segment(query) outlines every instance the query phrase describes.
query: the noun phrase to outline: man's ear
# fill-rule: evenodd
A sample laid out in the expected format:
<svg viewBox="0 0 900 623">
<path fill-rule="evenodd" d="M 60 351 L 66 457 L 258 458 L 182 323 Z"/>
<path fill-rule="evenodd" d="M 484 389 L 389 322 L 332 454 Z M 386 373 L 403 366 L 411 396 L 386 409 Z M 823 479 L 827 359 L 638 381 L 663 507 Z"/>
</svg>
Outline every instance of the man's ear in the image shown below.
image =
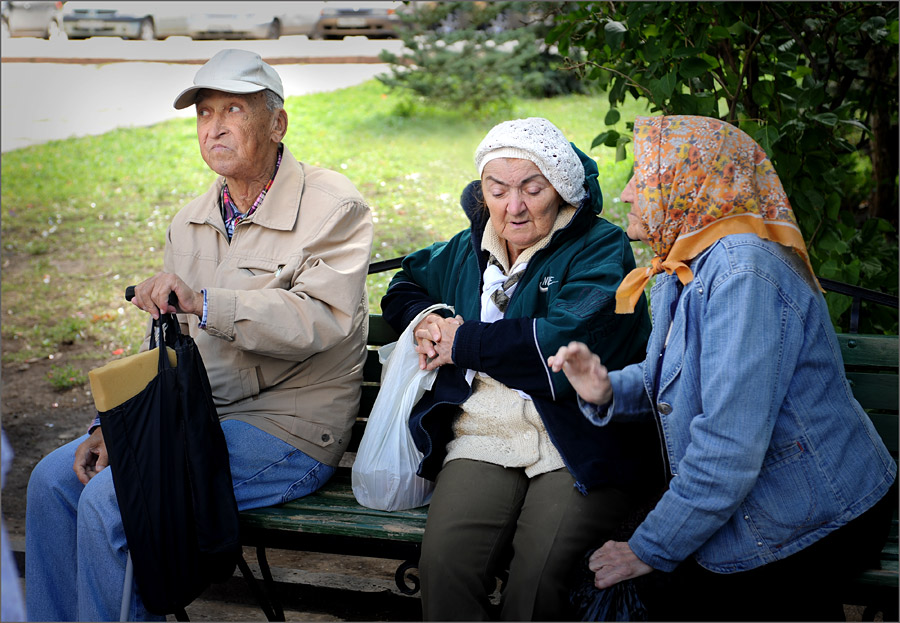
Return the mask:
<svg viewBox="0 0 900 623">
<path fill-rule="evenodd" d="M 276 115 L 273 125 L 271 137 L 274 143 L 280 143 L 286 133 L 288 125 L 288 120 L 286 112 L 282 107 Z"/>
</svg>

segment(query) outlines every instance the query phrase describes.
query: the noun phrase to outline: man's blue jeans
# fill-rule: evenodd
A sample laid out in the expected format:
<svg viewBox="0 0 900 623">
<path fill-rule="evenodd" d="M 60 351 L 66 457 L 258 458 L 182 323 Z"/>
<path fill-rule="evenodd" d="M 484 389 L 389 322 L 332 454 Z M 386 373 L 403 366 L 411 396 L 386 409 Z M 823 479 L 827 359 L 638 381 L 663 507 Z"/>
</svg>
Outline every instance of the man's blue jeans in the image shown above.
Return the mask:
<svg viewBox="0 0 900 623">
<path fill-rule="evenodd" d="M 40 461 L 32 473 L 28 486 L 26 520 L 26 599 L 27 615 L 30 621 L 115 621 L 119 619 L 127 556 L 127 545 L 110 470 L 105 468 L 86 485 L 80 483 L 73 469 L 75 450 L 87 435 L 56 450 Z M 333 475 L 335 468 L 320 463 L 286 443 L 246 423 L 230 420 L 221 423 L 229 450 L 231 471 L 238 508 L 242 510 L 281 503 L 313 493 Z M 147 612 L 136 589 L 132 596 L 129 621 L 166 620 Z"/>
</svg>

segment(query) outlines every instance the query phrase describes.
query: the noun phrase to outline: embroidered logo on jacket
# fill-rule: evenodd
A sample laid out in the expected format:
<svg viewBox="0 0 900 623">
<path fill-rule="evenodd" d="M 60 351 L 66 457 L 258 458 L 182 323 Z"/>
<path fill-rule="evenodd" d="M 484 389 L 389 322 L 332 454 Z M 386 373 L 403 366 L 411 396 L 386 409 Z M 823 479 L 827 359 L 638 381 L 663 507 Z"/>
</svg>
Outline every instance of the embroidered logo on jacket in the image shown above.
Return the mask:
<svg viewBox="0 0 900 623">
<path fill-rule="evenodd" d="M 550 286 L 559 282 L 552 275 L 548 275 L 542 279 L 539 285 L 539 290 L 542 292 L 547 292 Z"/>
</svg>

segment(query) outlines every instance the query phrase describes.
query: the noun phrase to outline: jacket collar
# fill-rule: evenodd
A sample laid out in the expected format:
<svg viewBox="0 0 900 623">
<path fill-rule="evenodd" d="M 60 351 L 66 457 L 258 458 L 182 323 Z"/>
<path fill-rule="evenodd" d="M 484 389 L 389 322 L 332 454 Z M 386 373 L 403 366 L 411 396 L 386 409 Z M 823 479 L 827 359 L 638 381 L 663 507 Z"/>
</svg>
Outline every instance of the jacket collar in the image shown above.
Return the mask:
<svg viewBox="0 0 900 623">
<path fill-rule="evenodd" d="M 305 174 L 302 166 L 285 145 L 281 163 L 272 185 L 263 201 L 254 213 L 245 220 L 273 230 L 289 231 L 293 229 L 298 218 L 300 201 L 305 181 Z M 223 224 L 218 202 L 224 182 L 224 177 L 218 176 L 206 193 L 193 203 L 187 216 L 189 222 L 195 224 L 209 224 L 217 228 Z"/>
</svg>

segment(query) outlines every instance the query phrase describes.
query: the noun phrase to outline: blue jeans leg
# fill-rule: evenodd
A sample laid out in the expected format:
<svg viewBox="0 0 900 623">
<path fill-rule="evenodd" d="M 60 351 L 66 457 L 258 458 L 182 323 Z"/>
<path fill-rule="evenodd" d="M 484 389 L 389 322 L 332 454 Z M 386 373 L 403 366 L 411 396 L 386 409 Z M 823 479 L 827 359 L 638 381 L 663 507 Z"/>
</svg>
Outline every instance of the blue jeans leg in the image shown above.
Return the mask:
<svg viewBox="0 0 900 623">
<path fill-rule="evenodd" d="M 236 500 L 240 510 L 268 506 L 285 502 L 313 493 L 328 481 L 335 472 L 335 468 L 321 463 L 303 453 L 287 443 L 244 422 L 235 420 L 222 421 L 222 427 L 229 450 L 230 464 Z"/>
<path fill-rule="evenodd" d="M 77 479 L 72 468 L 75 449 L 86 437 L 82 437 L 60 448 L 43 458 L 34 469 L 30 477 L 27 492 L 26 537 L 26 611 L 30 621 L 70 621 L 76 618 L 77 597 L 75 586 L 76 576 L 76 514 L 78 499 L 84 487 Z"/>
<path fill-rule="evenodd" d="M 79 482 L 72 468 L 76 449 L 85 436 L 58 449 L 43 459 L 34 469 L 28 487 L 26 522 L 26 603 L 28 618 L 33 621 L 118 621 L 127 555 L 127 547 L 110 471 L 104 469 L 85 486 Z M 271 505 L 291 500 L 313 492 L 324 484 L 335 471 L 333 467 L 321 464 L 288 444 L 243 422 L 227 421 L 222 424 L 229 450 L 232 475 L 238 507 L 242 509 Z M 130 621 L 166 620 L 145 610 L 137 591 L 133 591 Z"/>
<path fill-rule="evenodd" d="M 26 516 L 26 602 L 29 621 L 115 621 L 119 619 L 127 556 L 127 546 L 110 470 L 103 469 L 86 485 L 80 484 L 73 469 L 75 451 L 87 435 L 56 450 L 42 460 L 32 473 L 28 487 L 28 502 Z M 147 613 L 137 594 L 133 591 L 129 621 L 164 621 L 165 617 Z"/>
</svg>

